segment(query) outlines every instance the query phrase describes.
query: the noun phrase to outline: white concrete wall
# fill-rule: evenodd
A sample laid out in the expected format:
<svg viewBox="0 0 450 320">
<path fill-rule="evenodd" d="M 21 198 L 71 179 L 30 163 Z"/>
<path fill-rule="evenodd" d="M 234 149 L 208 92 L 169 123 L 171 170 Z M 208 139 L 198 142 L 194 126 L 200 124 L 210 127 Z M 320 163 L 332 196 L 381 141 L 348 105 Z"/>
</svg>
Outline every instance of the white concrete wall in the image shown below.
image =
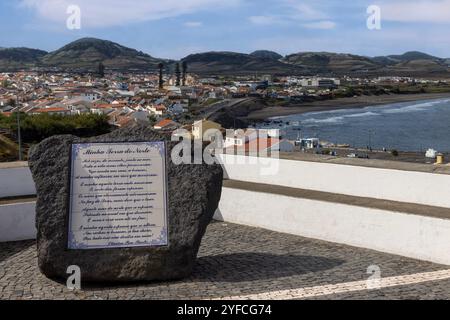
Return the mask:
<svg viewBox="0 0 450 320">
<path fill-rule="evenodd" d="M 215 219 L 228 222 L 264 228 L 271 230 L 317 239 L 371 249 L 432 262 L 450 265 L 450 220 L 440 219 L 341 204 L 276 195 L 228 188 L 224 188 L 219 208 L 215 215 Z"/>
<path fill-rule="evenodd" d="M 28 203 L 23 203 L 4 205 L 0 205 L 0 242 L 16 241 L 23 240 L 34 239 L 36 238 L 35 215 L 35 207 L 36 205 L 33 201 Z"/>
<path fill-rule="evenodd" d="M 18 168 L 10 168 L 0 169 L 0 198 L 18 196 L 34 195 L 36 192 L 35 187 L 29 167 L 20 167 Z"/>
<path fill-rule="evenodd" d="M 224 188 L 217 219 L 237 223 L 260 227 L 307 237 L 357 246 L 450 265 L 450 221 L 446 220 L 354 206 L 261 193 Z M 225 163 L 226 176 L 231 179 L 358 196 L 439 206 L 450 208 L 450 175 L 382 169 L 300 161 L 266 159 L 262 162 L 255 158 L 228 156 L 244 164 L 230 164 L 229 158 Z M 35 225 L 35 203 L 0 205 L 0 241 L 11 241 L 35 238 Z M 0 169 L 0 197 L 35 194 L 34 185 L 28 168 Z M 254 165 L 248 162 L 253 159 Z"/>
<path fill-rule="evenodd" d="M 316 162 L 269 159 L 260 159 L 249 157 L 226 155 L 220 155 L 227 175 L 229 179 L 259 183 L 278 185 L 296 188 L 365 197 L 420 204 L 450 208 L 450 175 L 374 168 Z"/>
<path fill-rule="evenodd" d="M 26 203 L 16 203 L 0 205 L 0 242 L 16 241 L 32 239 L 36 238 L 35 217 L 35 202 L 28 202 Z M 0 198 L 35 195 L 36 191 L 30 170 L 27 166 L 20 163 L 13 163 L 0 167 Z"/>
</svg>

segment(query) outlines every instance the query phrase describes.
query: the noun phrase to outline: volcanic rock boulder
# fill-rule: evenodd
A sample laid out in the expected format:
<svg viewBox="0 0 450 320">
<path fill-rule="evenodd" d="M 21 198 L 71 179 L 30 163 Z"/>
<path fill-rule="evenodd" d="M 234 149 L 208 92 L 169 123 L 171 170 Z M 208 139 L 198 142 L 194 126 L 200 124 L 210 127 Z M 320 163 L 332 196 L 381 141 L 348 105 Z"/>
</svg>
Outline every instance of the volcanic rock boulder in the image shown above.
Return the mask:
<svg viewBox="0 0 450 320">
<path fill-rule="evenodd" d="M 71 135 L 55 136 L 45 140 L 30 151 L 30 166 L 36 186 L 38 199 L 36 209 L 37 243 L 39 267 L 43 274 L 52 279 L 68 279 L 67 268 L 73 264 L 81 268 L 81 280 L 97 282 L 157 281 L 181 279 L 190 275 L 195 263 L 201 240 L 217 208 L 221 195 L 223 172 L 220 165 L 194 164 L 175 165 L 171 160 L 171 151 L 177 142 L 170 142 L 168 138 L 144 126 L 137 126 L 118 130 L 106 135 L 87 139 L 82 139 Z M 79 143 L 143 142 L 146 141 L 167 141 L 166 167 L 168 180 L 168 246 L 158 247 L 118 248 L 79 250 L 68 250 L 68 221 L 70 197 L 70 165 L 71 144 Z"/>
</svg>

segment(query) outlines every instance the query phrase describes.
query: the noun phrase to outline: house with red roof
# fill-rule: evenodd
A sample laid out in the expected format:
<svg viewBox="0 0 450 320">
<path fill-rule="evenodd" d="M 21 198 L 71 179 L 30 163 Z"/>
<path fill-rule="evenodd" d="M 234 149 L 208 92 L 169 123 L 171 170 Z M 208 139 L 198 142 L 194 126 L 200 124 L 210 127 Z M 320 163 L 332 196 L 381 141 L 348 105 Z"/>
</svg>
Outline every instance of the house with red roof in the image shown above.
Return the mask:
<svg viewBox="0 0 450 320">
<path fill-rule="evenodd" d="M 60 107 L 47 107 L 49 108 L 32 109 L 34 110 L 30 111 L 30 114 L 48 114 L 53 115 L 57 114 L 64 115 L 70 115 L 71 113 L 71 111 L 66 108 Z"/>
<path fill-rule="evenodd" d="M 162 120 L 161 120 L 157 123 L 154 125 L 154 129 L 157 130 L 176 130 L 180 125 L 176 122 L 172 120 L 168 119 L 164 119 Z"/>
</svg>

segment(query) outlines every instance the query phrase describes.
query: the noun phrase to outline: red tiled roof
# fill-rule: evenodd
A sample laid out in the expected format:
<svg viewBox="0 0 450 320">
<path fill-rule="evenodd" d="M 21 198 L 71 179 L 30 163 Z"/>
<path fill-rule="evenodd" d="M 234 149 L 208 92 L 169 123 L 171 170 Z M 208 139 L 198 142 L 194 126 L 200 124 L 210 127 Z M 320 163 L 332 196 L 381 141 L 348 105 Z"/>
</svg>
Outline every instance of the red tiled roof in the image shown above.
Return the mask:
<svg viewBox="0 0 450 320">
<path fill-rule="evenodd" d="M 153 107 L 156 109 L 154 110 L 161 111 L 165 111 L 167 108 L 163 105 L 157 105 Z"/>
<path fill-rule="evenodd" d="M 154 125 L 154 127 L 158 127 L 163 128 L 169 125 L 174 124 L 175 124 L 175 122 L 169 119 L 164 119 L 158 122 L 158 123 Z"/>
<path fill-rule="evenodd" d="M 113 108 L 117 108 L 117 105 L 107 104 L 98 104 L 91 107 L 94 109 L 104 109 Z"/>
<path fill-rule="evenodd" d="M 59 107 L 56 107 L 52 108 L 48 108 L 33 110 L 32 112 L 36 113 L 40 113 L 57 112 L 68 112 L 70 111 L 65 108 Z"/>
<path fill-rule="evenodd" d="M 245 152 L 250 152 L 263 151 L 269 149 L 274 146 L 278 144 L 280 141 L 279 139 L 271 138 L 258 138 L 256 139 L 255 139 L 245 143 L 244 148 Z M 242 150 L 242 146 L 230 146 L 226 149 L 230 149 L 233 150 L 234 148 L 238 148 L 238 150 Z"/>
<path fill-rule="evenodd" d="M 119 118 L 116 122 L 117 125 L 121 127 L 128 125 L 132 120 L 130 117 L 119 117 Z"/>
</svg>

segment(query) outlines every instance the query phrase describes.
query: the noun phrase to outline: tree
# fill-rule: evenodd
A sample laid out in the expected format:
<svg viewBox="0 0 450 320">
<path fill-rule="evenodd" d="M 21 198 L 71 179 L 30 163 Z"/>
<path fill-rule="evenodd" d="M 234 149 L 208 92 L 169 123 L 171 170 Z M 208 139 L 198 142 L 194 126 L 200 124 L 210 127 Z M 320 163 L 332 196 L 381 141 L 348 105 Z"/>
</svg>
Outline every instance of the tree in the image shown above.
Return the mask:
<svg viewBox="0 0 450 320">
<path fill-rule="evenodd" d="M 100 78 L 104 78 L 105 74 L 105 67 L 103 63 L 101 61 L 98 66 L 98 74 Z"/>
<path fill-rule="evenodd" d="M 180 86 L 181 74 L 180 69 L 180 65 L 178 62 L 175 67 L 176 82 L 176 86 Z"/>
<path fill-rule="evenodd" d="M 83 137 L 88 137 L 109 133 L 111 128 L 108 122 L 108 117 L 104 115 L 89 114 L 73 115 L 68 116 L 64 115 L 53 115 L 47 114 L 31 115 L 22 113 L 20 117 L 21 121 L 21 133 L 23 141 L 30 143 L 39 142 L 46 138 L 54 135 L 71 134 Z M 17 117 L 5 117 L 4 119 L 0 118 L 0 126 L 10 131 L 13 136 L 17 133 Z"/>
<path fill-rule="evenodd" d="M 157 123 L 157 119 L 155 115 L 151 114 L 151 116 L 150 114 L 148 118 L 149 120 L 150 126 L 152 127 Z"/>
<path fill-rule="evenodd" d="M 163 89 L 164 80 L 163 79 L 163 71 L 164 65 L 163 63 L 159 63 L 158 65 L 159 71 L 159 89 Z"/>
<path fill-rule="evenodd" d="M 183 71 L 182 80 L 182 85 L 185 86 L 186 84 L 187 69 L 188 69 L 187 63 L 188 62 L 184 61 L 182 63 L 182 73 Z"/>
<path fill-rule="evenodd" d="M 11 97 L 8 101 L 8 105 L 12 107 L 16 107 L 16 100 L 12 98 Z"/>
</svg>

